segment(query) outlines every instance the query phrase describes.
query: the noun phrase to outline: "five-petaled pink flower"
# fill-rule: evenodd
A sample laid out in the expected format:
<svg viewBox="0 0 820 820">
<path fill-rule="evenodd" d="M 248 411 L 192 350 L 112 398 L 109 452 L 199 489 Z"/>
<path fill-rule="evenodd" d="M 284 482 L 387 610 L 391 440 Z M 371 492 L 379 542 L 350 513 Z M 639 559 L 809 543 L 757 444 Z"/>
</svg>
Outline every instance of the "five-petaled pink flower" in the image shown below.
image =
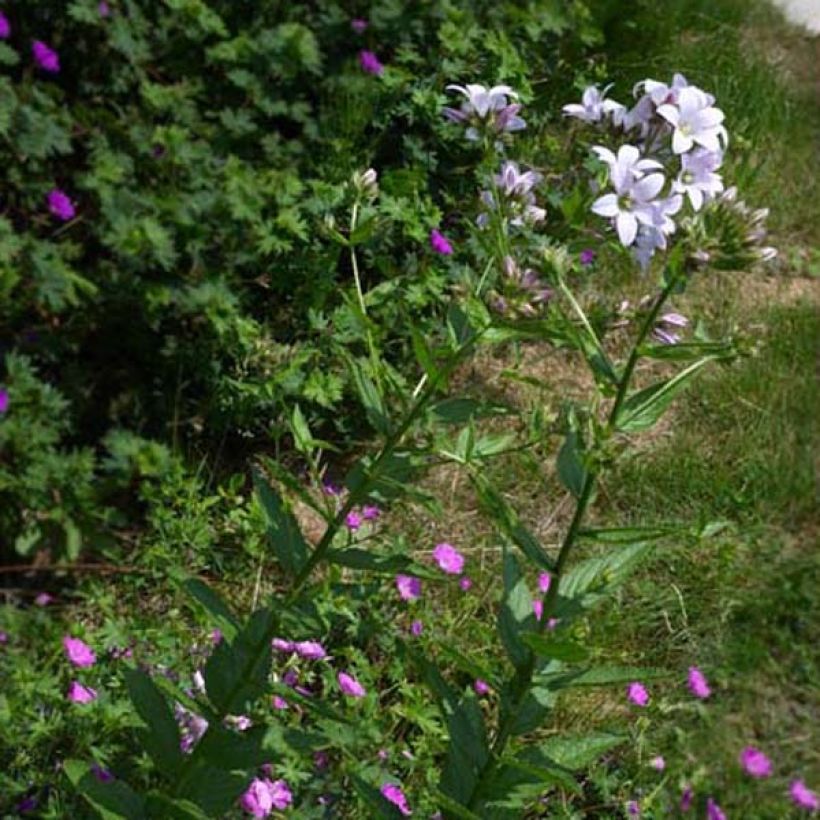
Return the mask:
<svg viewBox="0 0 820 820">
<path fill-rule="evenodd" d="M 367 20 L 360 18 L 356 18 L 351 21 L 351 27 L 357 34 L 361 34 L 367 29 L 369 24 Z"/>
<path fill-rule="evenodd" d="M 359 60 L 361 68 L 367 73 L 378 76 L 382 75 L 384 71 L 384 67 L 376 55 L 376 54 L 368 50 L 361 50 L 359 53 Z"/>
<path fill-rule="evenodd" d="M 94 651 L 85 642 L 80 639 L 69 636 L 63 637 L 63 646 L 68 659 L 72 664 L 78 667 L 89 667 L 94 665 L 96 658 Z"/>
<path fill-rule="evenodd" d="M 5 14 L 0 10 L 0 39 L 8 39 L 11 33 L 11 26 L 9 21 Z"/>
<path fill-rule="evenodd" d="M 257 818 L 267 818 L 273 810 L 285 810 L 292 802 L 292 794 L 285 780 L 272 781 L 267 778 L 255 778 L 240 799 L 240 807 Z"/>
<path fill-rule="evenodd" d="M 489 684 L 485 681 L 481 679 L 475 679 L 473 687 L 475 692 L 480 696 L 486 695 L 490 692 L 490 688 Z"/>
<path fill-rule="evenodd" d="M 453 252 L 453 247 L 447 238 L 437 229 L 433 229 L 431 232 L 429 237 L 430 245 L 434 252 L 443 255 L 451 255 Z"/>
<path fill-rule="evenodd" d="M 639 682 L 631 682 L 627 688 L 627 696 L 630 701 L 637 706 L 644 707 L 648 704 L 650 698 L 647 689 Z"/>
<path fill-rule="evenodd" d="M 345 695 L 356 698 L 360 698 L 366 696 L 366 690 L 354 677 L 344 672 L 340 672 L 337 676 L 338 683 L 340 688 Z"/>
<path fill-rule="evenodd" d="M 815 812 L 820 809 L 820 798 L 817 793 L 809 789 L 802 780 L 798 779 L 793 781 L 790 785 L 789 792 L 791 799 L 798 807 L 806 809 L 809 811 Z"/>
<path fill-rule="evenodd" d="M 739 759 L 742 767 L 751 776 L 757 778 L 765 778 L 771 776 L 772 772 L 772 765 L 770 759 L 760 750 L 752 746 L 747 746 L 741 752 Z"/>
<path fill-rule="evenodd" d="M 400 598 L 405 601 L 415 600 L 419 598 L 421 594 L 421 583 L 420 579 L 408 575 L 398 574 L 395 579 L 396 586 L 398 590 Z"/>
<path fill-rule="evenodd" d="M 459 575 L 463 570 L 465 559 L 453 546 L 445 542 L 437 545 L 433 552 L 433 556 L 439 566 L 445 573 Z"/>
<path fill-rule="evenodd" d="M 71 702 L 79 704 L 86 704 L 94 701 L 97 697 L 97 692 L 93 688 L 87 687 L 76 681 L 74 681 L 70 684 L 67 697 Z"/>
<path fill-rule="evenodd" d="M 73 204 L 67 194 L 60 189 L 56 188 L 49 192 L 47 199 L 49 211 L 56 217 L 62 221 L 68 221 L 74 218 L 76 212 Z"/>
<path fill-rule="evenodd" d="M 718 804 L 714 801 L 712 797 L 707 798 L 707 820 L 727 820 L 726 816 Z"/>
<path fill-rule="evenodd" d="M 688 686 L 693 695 L 701 699 L 707 699 L 711 694 L 711 690 L 705 677 L 698 667 L 693 666 L 688 669 Z"/>
<path fill-rule="evenodd" d="M 60 70 L 59 55 L 45 43 L 36 39 L 32 45 L 32 54 L 39 67 L 45 71 L 52 73 L 58 73 Z"/>
<path fill-rule="evenodd" d="M 272 704 L 273 708 L 280 711 L 289 709 L 288 703 L 285 699 L 278 695 L 274 695 L 272 699 Z"/>
<path fill-rule="evenodd" d="M 381 788 L 381 793 L 385 798 L 389 802 L 396 806 L 400 813 L 404 816 L 410 816 L 412 813 L 408 805 L 406 797 L 401 789 L 397 784 L 385 783 Z"/>
</svg>

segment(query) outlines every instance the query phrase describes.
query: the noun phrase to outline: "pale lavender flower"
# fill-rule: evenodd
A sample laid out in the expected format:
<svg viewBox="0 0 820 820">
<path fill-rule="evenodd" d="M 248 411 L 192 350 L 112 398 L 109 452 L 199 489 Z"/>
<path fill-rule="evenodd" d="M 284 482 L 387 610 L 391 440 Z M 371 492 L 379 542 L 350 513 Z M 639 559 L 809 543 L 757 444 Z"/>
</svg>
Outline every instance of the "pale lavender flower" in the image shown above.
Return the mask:
<svg viewBox="0 0 820 820">
<path fill-rule="evenodd" d="M 685 76 L 676 72 L 673 76 L 673 81 L 671 85 L 656 81 L 648 78 L 637 83 L 633 88 L 633 95 L 637 96 L 642 89 L 656 106 L 664 104 L 676 104 L 679 96 L 680 90 L 690 85 Z"/>
<path fill-rule="evenodd" d="M 404 816 L 410 816 L 412 813 L 408 805 L 406 797 L 399 786 L 391 783 L 386 783 L 379 789 L 386 800 L 396 806 L 399 812 Z"/>
<path fill-rule="evenodd" d="M 698 698 L 705 699 L 711 695 L 711 690 L 705 676 L 697 666 L 691 666 L 688 671 L 688 686 L 693 695 Z"/>
<path fill-rule="evenodd" d="M 350 23 L 352 30 L 358 34 L 362 34 L 368 28 L 369 24 L 367 20 L 360 18 L 354 18 Z"/>
<path fill-rule="evenodd" d="M 200 694 L 206 694 L 206 686 L 204 676 L 201 670 L 196 670 L 192 676 L 192 683 L 194 691 Z"/>
<path fill-rule="evenodd" d="M 32 53 L 36 62 L 41 69 L 50 73 L 59 73 L 60 69 L 59 55 L 45 43 L 36 39 L 32 45 Z"/>
<path fill-rule="evenodd" d="M 681 154 L 690 150 L 697 144 L 713 152 L 719 152 L 728 138 L 726 130 L 722 125 L 724 118 L 723 112 L 712 105 L 713 100 L 701 90 L 692 86 L 688 86 L 679 90 L 677 104 L 665 104 L 658 107 L 657 113 L 667 121 L 673 128 L 672 146 L 674 153 Z"/>
<path fill-rule="evenodd" d="M 679 343 L 681 336 L 675 331 L 687 327 L 689 323 L 688 319 L 679 313 L 669 312 L 661 316 L 652 332 L 654 338 L 663 344 L 673 345 Z"/>
<path fill-rule="evenodd" d="M 678 177 L 673 182 L 673 190 L 678 193 L 685 194 L 689 199 L 695 212 L 700 210 L 703 204 L 721 192 L 724 188 L 721 176 L 715 172 L 720 166 L 722 162 L 722 153 L 707 150 L 702 147 L 682 155 L 682 169 Z"/>
<path fill-rule="evenodd" d="M 11 34 L 11 26 L 9 21 L 5 14 L 0 10 L 0 39 L 8 39 Z"/>
<path fill-rule="evenodd" d="M 817 812 L 820 808 L 820 796 L 805 785 L 804 781 L 797 779 L 790 783 L 789 794 L 795 805 L 811 812 Z"/>
<path fill-rule="evenodd" d="M 45 607 L 49 605 L 54 599 L 52 595 L 47 592 L 41 592 L 35 597 L 34 601 L 35 605 L 41 607 Z"/>
<path fill-rule="evenodd" d="M 223 635 L 220 629 L 216 628 L 211 631 L 210 636 L 211 640 L 213 644 L 217 645 L 223 640 Z"/>
<path fill-rule="evenodd" d="M 360 698 L 366 696 L 366 690 L 354 677 L 344 672 L 340 672 L 337 676 L 337 681 L 342 692 L 349 697 Z"/>
<path fill-rule="evenodd" d="M 626 111 L 625 106 L 605 97 L 611 85 L 606 86 L 602 91 L 592 84 L 583 91 L 581 104 L 568 104 L 563 106 L 562 111 L 567 116 L 574 117 L 588 123 L 596 123 L 610 115 L 615 125 L 621 125 Z"/>
<path fill-rule="evenodd" d="M 8 643 L 9 639 L 9 636 L 7 632 L 3 630 L 0 630 L 0 645 L 4 645 Z"/>
<path fill-rule="evenodd" d="M 109 17 L 111 13 L 111 9 L 109 3 L 104 0 L 101 0 L 98 5 L 98 12 L 101 18 L 105 18 Z"/>
<path fill-rule="evenodd" d="M 747 746 L 741 752 L 739 758 L 740 763 L 746 773 L 755 778 L 760 779 L 769 777 L 772 773 L 772 765 L 770 759 L 760 750 L 752 746 Z"/>
<path fill-rule="evenodd" d="M 288 702 L 280 696 L 274 695 L 272 699 L 272 707 L 278 711 L 288 710 L 289 706 Z"/>
<path fill-rule="evenodd" d="M 71 702 L 79 704 L 87 704 L 92 702 L 97 699 L 97 692 L 93 688 L 85 686 L 77 681 L 73 681 L 70 685 L 68 690 L 67 697 Z"/>
<path fill-rule="evenodd" d="M 396 586 L 399 593 L 400 598 L 405 601 L 417 600 L 421 594 L 421 582 L 418 578 L 411 576 L 400 574 L 395 577 Z"/>
<path fill-rule="evenodd" d="M 451 545 L 445 542 L 437 545 L 433 552 L 433 557 L 440 567 L 445 573 L 459 575 L 462 573 L 465 561 L 464 557 Z"/>
<path fill-rule="evenodd" d="M 432 229 L 429 239 L 431 248 L 437 253 L 443 255 L 451 255 L 453 252 L 453 247 L 447 238 L 437 229 Z"/>
<path fill-rule="evenodd" d="M 526 127 L 526 123 L 518 114 L 521 108 L 519 104 L 510 102 L 510 99 L 517 99 L 518 95 L 509 86 L 500 85 L 489 88 L 479 84 L 470 84 L 463 86 L 451 84 L 446 89 L 460 92 L 466 99 L 459 110 L 447 106 L 442 111 L 446 118 L 454 122 L 471 124 L 464 133 L 468 140 L 479 141 L 481 136 L 478 125 L 488 127 L 498 133 L 519 131 Z"/>
<path fill-rule="evenodd" d="M 712 797 L 707 798 L 707 820 L 727 820 L 726 814 L 722 810 L 718 804 L 714 801 Z"/>
<path fill-rule="evenodd" d="M 359 60 L 361 68 L 367 73 L 379 76 L 383 75 L 384 67 L 378 58 L 376 54 L 368 50 L 361 50 L 359 53 Z"/>
<path fill-rule="evenodd" d="M 537 205 L 533 189 L 543 178 L 540 173 L 533 171 L 522 171 L 516 162 L 507 160 L 503 164 L 499 173 L 493 177 L 498 197 L 503 198 L 505 207 L 511 213 L 510 225 L 521 226 L 526 222 L 534 224 L 543 221 L 547 212 Z M 491 210 L 497 209 L 499 203 L 492 191 L 482 191 L 481 201 Z M 485 213 L 480 215 L 477 222 L 481 228 L 489 223 L 489 215 Z"/>
<path fill-rule="evenodd" d="M 74 206 L 67 194 L 62 190 L 55 188 L 47 195 L 47 200 L 49 211 L 56 217 L 62 221 L 68 221 L 74 218 L 76 211 Z"/>
</svg>

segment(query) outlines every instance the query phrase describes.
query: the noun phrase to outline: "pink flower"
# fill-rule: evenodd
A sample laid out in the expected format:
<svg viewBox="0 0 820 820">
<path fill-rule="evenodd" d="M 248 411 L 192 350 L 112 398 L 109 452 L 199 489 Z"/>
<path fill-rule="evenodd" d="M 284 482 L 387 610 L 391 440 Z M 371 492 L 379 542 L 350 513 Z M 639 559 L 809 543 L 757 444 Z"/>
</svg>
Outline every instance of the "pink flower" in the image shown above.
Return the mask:
<svg viewBox="0 0 820 820">
<path fill-rule="evenodd" d="M 463 576 L 459 581 L 459 586 L 461 590 L 466 592 L 470 590 L 473 584 L 472 580 L 467 576 Z"/>
<path fill-rule="evenodd" d="M 751 746 L 747 746 L 741 752 L 739 759 L 741 765 L 747 774 L 755 778 L 765 778 L 771 776 L 772 772 L 772 765 L 770 759 L 760 750 Z"/>
<path fill-rule="evenodd" d="M 432 250 L 435 252 L 442 255 L 451 255 L 453 252 L 453 247 L 446 237 L 437 229 L 432 229 L 429 239 Z"/>
<path fill-rule="evenodd" d="M 357 34 L 361 34 L 367 29 L 369 24 L 367 20 L 359 18 L 351 20 L 351 27 Z"/>
<path fill-rule="evenodd" d="M 87 704 L 97 699 L 97 692 L 93 688 L 87 687 L 76 681 L 74 681 L 70 684 L 67 696 L 71 702 L 79 704 Z"/>
<path fill-rule="evenodd" d="M 111 10 L 109 4 L 105 0 L 101 0 L 98 5 L 98 12 L 101 17 L 106 18 L 111 15 Z"/>
<path fill-rule="evenodd" d="M 579 258 L 581 265 L 586 266 L 591 265 L 594 261 L 596 255 L 594 250 L 590 249 L 585 249 L 581 251 Z"/>
<path fill-rule="evenodd" d="M 626 812 L 629 817 L 640 817 L 640 807 L 637 801 L 632 800 L 627 802 L 626 807 Z"/>
<path fill-rule="evenodd" d="M 32 54 L 39 67 L 48 72 L 53 73 L 59 73 L 60 69 L 59 55 L 45 43 L 36 39 L 32 45 Z"/>
<path fill-rule="evenodd" d="M 4 414 L 7 412 L 9 405 L 9 395 L 7 390 L 0 388 L 0 414 Z"/>
<path fill-rule="evenodd" d="M 46 592 L 42 592 L 37 595 L 34 600 L 35 605 L 41 607 L 45 607 L 49 605 L 53 600 L 53 596 Z"/>
<path fill-rule="evenodd" d="M 211 640 L 213 644 L 217 645 L 223 640 L 223 635 L 220 629 L 216 628 L 211 631 L 210 636 Z"/>
<path fill-rule="evenodd" d="M 274 808 L 273 803 L 272 790 L 273 784 L 270 780 L 266 779 L 255 778 L 240 799 L 240 805 L 242 809 L 257 818 L 265 818 L 269 816 Z"/>
<path fill-rule="evenodd" d="M 74 206 L 67 194 L 59 189 L 56 188 L 49 192 L 47 199 L 49 211 L 56 217 L 62 221 L 68 221 L 74 218 L 76 211 Z"/>
<path fill-rule="evenodd" d="M 280 638 L 274 638 L 272 641 L 272 648 L 277 651 L 284 653 L 292 653 L 294 650 L 294 643 Z"/>
<path fill-rule="evenodd" d="M 712 797 L 709 797 L 707 801 L 707 820 L 727 820 L 726 815 Z"/>
<path fill-rule="evenodd" d="M 319 642 L 313 641 L 302 641 L 294 644 L 294 649 L 299 656 L 307 660 L 322 660 L 326 658 L 327 654 L 324 648 Z"/>
<path fill-rule="evenodd" d="M 692 805 L 694 797 L 694 793 L 691 786 L 686 786 L 681 794 L 680 807 L 681 812 L 688 812 Z"/>
<path fill-rule="evenodd" d="M 711 694 L 711 690 L 705 677 L 698 667 L 693 666 L 688 669 L 688 686 L 693 695 L 701 699 L 707 699 Z"/>
<path fill-rule="evenodd" d="M 383 74 L 384 68 L 383 64 L 379 61 L 378 57 L 372 51 L 366 50 L 361 50 L 359 53 L 359 60 L 361 68 L 367 73 L 379 76 Z"/>
<path fill-rule="evenodd" d="M 490 687 L 488 683 L 481 679 L 476 679 L 473 685 L 474 691 L 480 696 L 487 695 L 490 691 Z"/>
<path fill-rule="evenodd" d="M 74 665 L 78 667 L 88 667 L 93 666 L 96 660 L 95 652 L 84 642 L 80 639 L 66 636 L 63 639 L 63 644 L 68 660 Z"/>
<path fill-rule="evenodd" d="M 91 771 L 99 782 L 110 782 L 114 779 L 114 775 L 107 769 L 94 762 L 91 766 Z"/>
<path fill-rule="evenodd" d="M 361 515 L 357 511 L 352 511 L 347 514 L 345 521 L 347 528 L 351 531 L 356 531 L 361 527 L 363 520 Z"/>
<path fill-rule="evenodd" d="M 394 784 L 385 783 L 380 790 L 385 799 L 397 807 L 400 813 L 404 816 L 410 816 L 412 813 L 408 806 L 406 797 L 400 787 Z"/>
<path fill-rule="evenodd" d="M 313 759 L 315 768 L 321 771 L 327 769 L 330 763 L 330 759 L 328 753 L 322 749 L 314 753 Z"/>
<path fill-rule="evenodd" d="M 433 552 L 433 556 L 439 566 L 445 573 L 459 575 L 463 571 L 464 563 L 464 557 L 451 545 L 447 543 L 440 543 L 435 548 Z"/>
<path fill-rule="evenodd" d="M 292 803 L 293 797 L 291 790 L 285 780 L 280 779 L 273 782 L 270 786 L 271 796 L 273 807 L 279 811 L 283 811 Z"/>
<path fill-rule="evenodd" d="M 8 19 L 2 11 L 0 11 L 0 39 L 8 39 L 11 33 L 11 27 L 10 23 Z"/>
<path fill-rule="evenodd" d="M 551 575 L 547 572 L 543 572 L 539 574 L 538 581 L 538 589 L 542 594 L 546 594 L 549 590 L 551 582 Z"/>
<path fill-rule="evenodd" d="M 820 810 L 820 797 L 813 791 L 808 788 L 802 780 L 798 779 L 793 781 L 790 785 L 789 792 L 791 799 L 798 807 L 806 809 L 813 812 Z"/>
<path fill-rule="evenodd" d="M 283 698 L 275 694 L 272 699 L 272 704 L 274 709 L 279 710 L 287 710 L 289 707 L 288 702 Z"/>
<path fill-rule="evenodd" d="M 661 756 L 655 756 L 650 762 L 650 766 L 658 771 L 663 771 L 666 767 L 665 759 Z"/>
<path fill-rule="evenodd" d="M 649 701 L 649 694 L 645 687 L 639 682 L 631 682 L 627 688 L 627 697 L 632 703 L 640 707 L 645 707 Z"/>
<path fill-rule="evenodd" d="M 542 616 L 543 610 L 543 601 L 539 599 L 535 599 L 533 602 L 533 611 L 535 615 L 536 620 L 540 621 Z"/>
<path fill-rule="evenodd" d="M 414 620 L 411 624 L 410 629 L 411 634 L 415 637 L 417 637 L 421 635 L 423 631 L 423 625 L 422 621 L 418 620 Z"/>
<path fill-rule="evenodd" d="M 410 576 L 400 574 L 395 577 L 396 586 L 398 590 L 400 598 L 405 601 L 417 600 L 421 594 L 421 583 L 420 579 Z"/>
<path fill-rule="evenodd" d="M 225 717 L 225 723 L 226 727 L 235 729 L 238 731 L 243 732 L 252 727 L 252 720 L 248 717 L 244 715 L 233 716 L 233 714 Z"/>
<path fill-rule="evenodd" d="M 340 672 L 337 676 L 338 683 L 343 693 L 348 696 L 356 698 L 360 698 L 366 696 L 366 689 L 353 677 L 344 672 Z"/>
<path fill-rule="evenodd" d="M 379 507 L 374 505 L 365 505 L 362 509 L 362 516 L 365 520 L 370 521 L 378 519 L 381 513 Z"/>
<path fill-rule="evenodd" d="M 8 633 L 2 630 L 0 630 L 0 645 L 4 645 L 8 643 L 9 639 Z"/>
</svg>

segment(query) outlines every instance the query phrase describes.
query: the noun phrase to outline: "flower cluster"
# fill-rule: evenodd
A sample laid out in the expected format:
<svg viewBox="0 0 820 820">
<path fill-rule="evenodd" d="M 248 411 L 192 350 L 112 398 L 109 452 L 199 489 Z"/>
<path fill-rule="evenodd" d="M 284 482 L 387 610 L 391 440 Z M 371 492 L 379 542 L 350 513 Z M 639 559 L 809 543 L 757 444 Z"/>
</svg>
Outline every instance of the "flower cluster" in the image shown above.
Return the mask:
<svg viewBox="0 0 820 820">
<path fill-rule="evenodd" d="M 593 212 L 612 221 L 621 244 L 632 249 L 641 266 L 646 268 L 656 251 L 667 249 L 670 236 L 679 228 L 675 218 L 683 212 L 685 203 L 695 215 L 714 201 L 725 188 L 719 173 L 728 139 L 723 112 L 715 106 L 715 98 L 687 81 L 683 75 L 676 73 L 670 85 L 647 78 L 632 89 L 637 101 L 631 109 L 605 97 L 608 88 L 601 92 L 595 86 L 585 89 L 581 104 L 564 105 L 564 113 L 588 123 L 607 123 L 630 139 L 629 143 L 621 145 L 616 153 L 601 145 L 592 149 L 607 166 L 611 191 L 598 197 L 592 205 Z"/>
<path fill-rule="evenodd" d="M 293 795 L 285 780 L 272 781 L 267 777 L 262 778 L 255 778 L 240 799 L 241 808 L 256 818 L 266 818 L 275 810 L 282 811 L 288 808 L 293 800 Z"/>
<path fill-rule="evenodd" d="M 507 85 L 500 85 L 489 88 L 479 84 L 469 84 L 465 86 L 452 84 L 447 86 L 447 90 L 457 91 L 465 97 L 459 110 L 448 106 L 443 109 L 444 116 L 451 121 L 468 125 L 465 135 L 468 140 L 479 142 L 484 134 L 497 135 L 507 132 L 513 132 L 525 129 L 526 123 L 519 115 L 522 105 L 511 100 L 518 100 L 518 94 Z"/>
<path fill-rule="evenodd" d="M 499 173 L 493 176 L 494 189 L 482 191 L 480 200 L 489 210 L 479 215 L 477 222 L 480 228 L 490 224 L 491 212 L 498 211 L 506 217 L 511 225 L 518 226 L 535 224 L 544 220 L 547 211 L 537 205 L 534 189 L 543 179 L 542 175 L 534 170 L 522 171 L 517 163 L 507 159 L 502 165 Z"/>
<path fill-rule="evenodd" d="M 501 282 L 502 292 L 494 294 L 491 304 L 499 313 L 510 314 L 521 317 L 532 318 L 538 315 L 539 309 L 544 307 L 553 296 L 553 291 L 547 284 L 532 268 L 526 268 L 522 269 L 518 262 L 510 256 L 506 256 L 502 263 L 504 277 Z"/>
</svg>

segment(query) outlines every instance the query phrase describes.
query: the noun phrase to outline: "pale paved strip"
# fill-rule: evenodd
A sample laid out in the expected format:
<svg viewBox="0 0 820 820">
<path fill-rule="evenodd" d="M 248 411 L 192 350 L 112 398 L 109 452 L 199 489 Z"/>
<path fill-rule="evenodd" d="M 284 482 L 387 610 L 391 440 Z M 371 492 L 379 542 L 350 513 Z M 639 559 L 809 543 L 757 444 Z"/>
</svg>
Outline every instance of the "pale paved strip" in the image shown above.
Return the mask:
<svg viewBox="0 0 820 820">
<path fill-rule="evenodd" d="M 774 4 L 782 9 L 787 18 L 792 22 L 803 26 L 811 32 L 815 34 L 820 34 L 820 0 L 774 0 Z"/>
</svg>

